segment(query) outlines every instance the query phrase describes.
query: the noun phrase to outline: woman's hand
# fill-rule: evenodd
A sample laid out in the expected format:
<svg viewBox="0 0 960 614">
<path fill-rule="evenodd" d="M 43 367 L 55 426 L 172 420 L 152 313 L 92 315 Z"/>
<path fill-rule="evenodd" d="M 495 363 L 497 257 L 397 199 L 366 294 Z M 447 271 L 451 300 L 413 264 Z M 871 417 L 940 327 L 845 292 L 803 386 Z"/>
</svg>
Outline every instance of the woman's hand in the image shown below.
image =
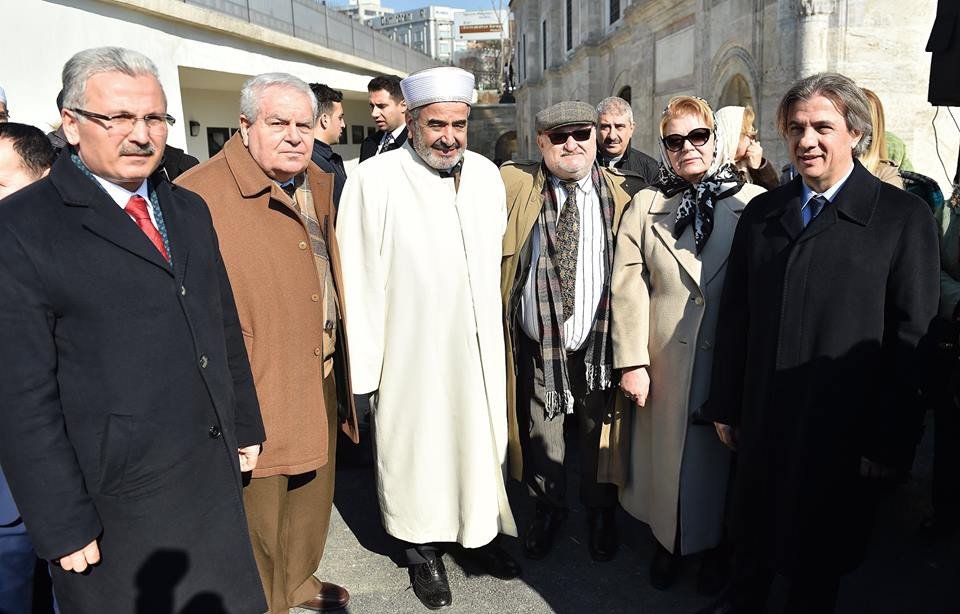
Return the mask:
<svg viewBox="0 0 960 614">
<path fill-rule="evenodd" d="M 621 374 L 620 389 L 627 398 L 640 407 L 644 407 L 650 392 L 650 380 L 648 372 L 645 366 L 625 368 Z"/>
</svg>

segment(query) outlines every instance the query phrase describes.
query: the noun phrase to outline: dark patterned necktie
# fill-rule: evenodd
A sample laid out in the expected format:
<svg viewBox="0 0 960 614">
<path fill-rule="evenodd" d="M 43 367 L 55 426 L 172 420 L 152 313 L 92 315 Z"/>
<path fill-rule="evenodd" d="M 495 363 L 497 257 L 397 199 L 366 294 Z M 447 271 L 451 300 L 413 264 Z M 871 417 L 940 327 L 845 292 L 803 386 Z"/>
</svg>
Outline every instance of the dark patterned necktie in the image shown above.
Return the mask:
<svg viewBox="0 0 960 614">
<path fill-rule="evenodd" d="M 823 195 L 816 195 L 809 200 L 801 211 L 804 228 L 821 212 L 828 201 Z"/>
<path fill-rule="evenodd" d="M 563 310 L 564 322 L 572 316 L 575 302 L 575 288 L 580 230 L 580 217 L 577 200 L 577 181 L 563 182 L 567 195 L 564 206 L 557 219 L 557 263 L 559 272 Z"/>
</svg>

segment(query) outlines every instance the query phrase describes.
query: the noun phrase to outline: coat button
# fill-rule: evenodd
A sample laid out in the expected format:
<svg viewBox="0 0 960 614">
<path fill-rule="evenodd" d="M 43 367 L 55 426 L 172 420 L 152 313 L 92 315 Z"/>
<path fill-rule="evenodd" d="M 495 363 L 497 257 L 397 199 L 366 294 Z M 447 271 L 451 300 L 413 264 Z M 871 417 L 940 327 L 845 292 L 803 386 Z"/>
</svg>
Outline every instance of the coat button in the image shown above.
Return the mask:
<svg viewBox="0 0 960 614">
<path fill-rule="evenodd" d="M 221 435 L 221 430 L 217 425 L 213 425 L 208 429 L 208 434 L 211 439 L 218 439 Z"/>
<path fill-rule="evenodd" d="M 699 297 L 695 297 L 694 300 L 695 304 L 699 306 L 704 304 L 704 300 L 703 298 L 698 296 Z"/>
<path fill-rule="evenodd" d="M 201 355 L 201 356 L 199 360 L 199 366 L 204 369 L 208 366 L 209 361 L 206 355 Z"/>
<path fill-rule="evenodd" d="M 311 300 L 314 302 L 319 302 L 319 294 L 312 294 L 311 296 Z"/>
<path fill-rule="evenodd" d="M 304 250 L 308 247 L 307 246 L 306 242 L 302 241 L 298 244 L 299 249 Z"/>
<path fill-rule="evenodd" d="M 187 293 L 185 286 L 181 286 L 180 289 L 180 294 L 181 296 L 185 296 Z"/>
<path fill-rule="evenodd" d="M 319 347 L 318 347 L 314 349 L 314 352 L 315 356 L 320 356 L 321 352 L 321 348 Z"/>
</svg>

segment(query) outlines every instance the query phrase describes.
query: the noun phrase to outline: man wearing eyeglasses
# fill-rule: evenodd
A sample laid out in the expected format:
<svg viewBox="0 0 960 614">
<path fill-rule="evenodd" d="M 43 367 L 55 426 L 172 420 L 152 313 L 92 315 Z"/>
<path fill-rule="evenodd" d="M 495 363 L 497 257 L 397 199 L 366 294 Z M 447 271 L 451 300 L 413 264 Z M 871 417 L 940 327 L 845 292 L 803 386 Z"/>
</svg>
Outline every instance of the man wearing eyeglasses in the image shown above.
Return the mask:
<svg viewBox="0 0 960 614">
<path fill-rule="evenodd" d="M 109 46 L 81 51 L 64 65 L 64 131 L 70 146 L 57 160 L 48 176 L 5 199 L 0 207 L 0 350 L 4 366 L 0 375 L 0 462 L 39 556 L 49 559 L 57 598 L 64 612 L 131 612 L 160 602 L 168 610 L 263 612 L 265 604 L 241 505 L 241 472 L 255 467 L 264 432 L 230 286 L 205 204 L 197 195 L 158 179 L 156 172 L 171 123 L 155 65 L 141 53 Z"/>
<path fill-rule="evenodd" d="M 247 80 L 240 93 L 240 129 L 215 157 L 182 175 L 176 182 L 198 193 L 208 202 L 233 287 L 266 430 L 267 443 L 244 494 L 250 534 L 271 613 L 279 613 L 295 607 L 316 611 L 344 608 L 349 600 L 347 589 L 315 577 L 324 550 L 332 506 L 338 425 L 357 442 L 356 422 L 346 367 L 347 341 L 343 328 L 343 281 L 334 226 L 333 177 L 310 161 L 319 106 L 311 89 L 303 80 L 285 73 L 265 73 Z"/>
<path fill-rule="evenodd" d="M 507 163 L 500 169 L 507 189 L 509 220 L 503 244 L 501 287 L 507 331 L 508 414 L 511 426 L 511 471 L 514 478 L 525 482 L 536 503 L 536 512 L 522 543 L 527 557 L 539 560 L 550 552 L 559 526 L 567 516 L 564 429 L 564 420 L 571 415 L 578 421 L 581 464 L 579 495 L 588 512 L 588 550 L 595 561 L 611 560 L 618 546 L 614 517 L 617 495 L 615 486 L 597 481 L 601 427 L 612 398 L 612 355 L 609 324 L 610 284 L 614 238 L 621 214 L 632 196 L 646 184 L 640 176 L 596 165 L 596 110 L 588 103 L 567 101 L 546 108 L 536 115 L 537 143 L 543 158 L 541 162 Z"/>
</svg>

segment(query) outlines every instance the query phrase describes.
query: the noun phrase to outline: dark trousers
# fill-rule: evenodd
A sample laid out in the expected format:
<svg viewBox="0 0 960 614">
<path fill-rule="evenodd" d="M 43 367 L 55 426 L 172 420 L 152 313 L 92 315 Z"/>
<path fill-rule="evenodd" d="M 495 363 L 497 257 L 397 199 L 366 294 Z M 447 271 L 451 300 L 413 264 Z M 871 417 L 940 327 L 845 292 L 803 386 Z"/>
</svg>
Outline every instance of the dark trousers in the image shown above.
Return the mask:
<svg viewBox="0 0 960 614">
<path fill-rule="evenodd" d="M 945 399 L 934 408 L 934 456 L 932 500 L 935 514 L 938 522 L 955 523 L 960 516 L 960 444 L 960 409 L 952 399 Z"/>
<path fill-rule="evenodd" d="M 735 607 L 735 611 L 740 614 L 762 614 L 766 612 L 766 605 L 771 587 L 776 576 L 776 572 L 743 550 L 739 550 L 734 560 L 733 575 L 730 586 L 727 590 L 727 598 Z M 812 569 L 804 573 L 788 577 L 787 601 L 784 614 L 829 614 L 835 611 L 840 581 L 840 575 L 828 572 L 823 573 L 816 569 Z"/>
<path fill-rule="evenodd" d="M 398 565 L 402 567 L 412 567 L 412 566 L 425 563 L 442 555 L 444 551 L 453 548 L 459 548 L 458 544 L 436 542 L 421 544 L 416 544 L 408 542 L 401 542 L 404 546 L 398 561 Z M 492 541 L 485 545 L 475 549 L 463 548 L 464 552 L 478 551 L 496 544 L 499 537 L 495 537 Z"/>
<path fill-rule="evenodd" d="M 567 365 L 574 402 L 574 413 L 549 419 L 545 416 L 543 392 L 544 384 L 543 362 L 539 343 L 529 339 L 521 330 L 517 332 L 517 408 L 524 462 L 524 480 L 531 494 L 539 502 L 555 507 L 566 507 L 566 489 L 564 421 L 567 417 L 575 417 L 579 425 L 580 474 L 579 497 L 584 506 L 595 508 L 610 508 L 617 504 L 617 493 L 615 485 L 597 482 L 597 469 L 602 419 L 608 403 L 612 401 L 611 390 L 587 390 L 584 359 L 586 351 L 582 350 L 567 354 Z"/>
<path fill-rule="evenodd" d="M 22 521 L 18 521 L 14 526 L 0 528 L 0 614 L 13 614 L 23 612 L 29 613 L 32 607 L 34 574 L 37 558 Z"/>
</svg>

